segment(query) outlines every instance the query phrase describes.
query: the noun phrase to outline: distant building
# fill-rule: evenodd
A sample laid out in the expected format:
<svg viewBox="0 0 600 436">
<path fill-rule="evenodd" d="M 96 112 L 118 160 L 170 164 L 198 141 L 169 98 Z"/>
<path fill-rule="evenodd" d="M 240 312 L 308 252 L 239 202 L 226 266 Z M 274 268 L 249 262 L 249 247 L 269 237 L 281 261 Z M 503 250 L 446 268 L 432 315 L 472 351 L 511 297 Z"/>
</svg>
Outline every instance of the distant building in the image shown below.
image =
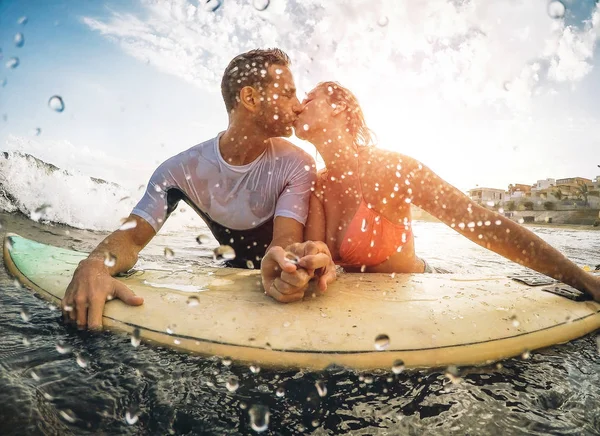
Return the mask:
<svg viewBox="0 0 600 436">
<path fill-rule="evenodd" d="M 556 180 L 552 178 L 548 178 L 544 180 L 539 180 L 532 186 L 531 191 L 539 191 L 548 189 L 556 185 Z"/>
<path fill-rule="evenodd" d="M 584 184 L 590 187 L 594 187 L 592 180 L 590 179 L 579 177 L 570 177 L 572 178 L 556 179 L 556 188 L 561 190 L 560 191 L 567 196 L 576 196 L 579 192 L 580 185 Z"/>
<path fill-rule="evenodd" d="M 484 204 L 492 206 L 500 202 L 504 201 L 506 196 L 506 192 L 502 189 L 490 188 L 476 188 L 468 191 L 469 197 L 475 202 L 479 204 Z"/>
<path fill-rule="evenodd" d="M 508 198 L 511 199 L 527 197 L 531 196 L 532 186 L 523 184 L 510 184 L 508 187 Z"/>
</svg>

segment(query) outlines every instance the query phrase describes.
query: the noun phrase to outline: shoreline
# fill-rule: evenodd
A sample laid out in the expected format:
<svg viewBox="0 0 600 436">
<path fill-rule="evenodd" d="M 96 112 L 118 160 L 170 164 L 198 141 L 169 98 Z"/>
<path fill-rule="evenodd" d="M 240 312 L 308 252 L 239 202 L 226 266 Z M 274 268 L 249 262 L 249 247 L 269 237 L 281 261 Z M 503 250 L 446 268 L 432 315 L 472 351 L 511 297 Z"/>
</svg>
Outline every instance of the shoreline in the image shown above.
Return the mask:
<svg viewBox="0 0 600 436">
<path fill-rule="evenodd" d="M 555 228 L 576 230 L 600 231 L 600 226 L 587 225 L 579 224 L 572 224 L 564 223 L 566 224 L 554 223 L 535 222 L 531 223 L 521 223 L 522 226 L 527 227 L 532 227 Z"/>
</svg>

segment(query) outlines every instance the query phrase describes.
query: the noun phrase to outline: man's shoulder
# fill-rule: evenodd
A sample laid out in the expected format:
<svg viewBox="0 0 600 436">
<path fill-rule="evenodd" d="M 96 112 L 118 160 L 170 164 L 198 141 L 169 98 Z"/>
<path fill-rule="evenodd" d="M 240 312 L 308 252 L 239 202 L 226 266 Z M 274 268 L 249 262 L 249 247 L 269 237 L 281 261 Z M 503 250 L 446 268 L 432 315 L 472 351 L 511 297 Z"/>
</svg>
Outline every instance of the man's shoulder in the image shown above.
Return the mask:
<svg viewBox="0 0 600 436">
<path fill-rule="evenodd" d="M 315 162 L 311 155 L 299 147 L 295 145 L 289 141 L 280 137 L 272 138 L 271 142 L 276 156 L 283 157 L 300 159 L 306 161 Z"/>
<path fill-rule="evenodd" d="M 169 166 L 173 165 L 177 165 L 188 160 L 196 158 L 201 155 L 205 157 L 207 152 L 211 152 L 214 148 L 213 145 L 216 137 L 214 137 L 205 141 L 192 146 L 171 156 L 164 161 L 159 167 Z"/>
</svg>

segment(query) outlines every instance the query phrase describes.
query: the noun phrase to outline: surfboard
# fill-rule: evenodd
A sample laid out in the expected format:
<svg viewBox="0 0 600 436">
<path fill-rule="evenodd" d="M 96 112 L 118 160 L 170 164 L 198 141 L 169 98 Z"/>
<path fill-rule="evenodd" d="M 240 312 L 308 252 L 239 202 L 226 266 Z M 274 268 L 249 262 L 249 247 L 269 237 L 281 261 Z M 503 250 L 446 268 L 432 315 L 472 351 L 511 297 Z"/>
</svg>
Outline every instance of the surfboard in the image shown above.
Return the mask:
<svg viewBox="0 0 600 436">
<path fill-rule="evenodd" d="M 484 276 L 449 274 L 341 274 L 325 293 L 309 290 L 303 301 L 282 305 L 263 293 L 258 271 L 229 268 L 190 267 L 185 269 L 133 270 L 119 279 L 146 300 L 142 306 L 132 308 L 117 300 L 107 302 L 103 316 L 103 328 L 127 333 L 148 343 L 158 344 L 189 352 L 228 357 L 235 361 L 269 367 L 297 367 L 319 370 L 333 364 L 361 370 L 474 365 L 486 364 L 580 337 L 600 327 L 600 304 L 592 301 L 577 301 L 544 291 L 561 288 L 541 279 L 530 280 L 533 286 L 502 276 Z M 4 240 L 4 259 L 7 270 L 24 285 L 51 302 L 58 305 L 77 265 L 88 254 L 44 244 L 8 233 Z"/>
</svg>

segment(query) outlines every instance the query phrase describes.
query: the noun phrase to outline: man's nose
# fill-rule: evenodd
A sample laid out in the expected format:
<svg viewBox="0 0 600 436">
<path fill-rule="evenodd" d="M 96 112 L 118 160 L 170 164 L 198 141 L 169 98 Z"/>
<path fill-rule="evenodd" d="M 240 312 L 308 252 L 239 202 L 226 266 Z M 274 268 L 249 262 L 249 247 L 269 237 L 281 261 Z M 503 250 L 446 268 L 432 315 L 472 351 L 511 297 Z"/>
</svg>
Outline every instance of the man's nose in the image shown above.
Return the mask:
<svg viewBox="0 0 600 436">
<path fill-rule="evenodd" d="M 296 98 L 296 102 L 293 104 L 292 108 L 293 112 L 297 115 L 301 113 L 303 108 L 303 106 Z"/>
</svg>

